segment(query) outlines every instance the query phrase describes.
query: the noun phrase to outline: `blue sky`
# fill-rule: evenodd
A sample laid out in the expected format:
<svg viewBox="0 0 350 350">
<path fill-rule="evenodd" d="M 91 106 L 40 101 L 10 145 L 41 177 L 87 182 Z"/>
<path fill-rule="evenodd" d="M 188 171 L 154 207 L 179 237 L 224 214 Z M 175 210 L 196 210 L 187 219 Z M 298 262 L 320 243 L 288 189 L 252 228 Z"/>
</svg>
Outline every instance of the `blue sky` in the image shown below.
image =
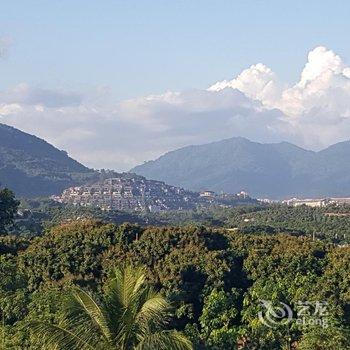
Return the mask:
<svg viewBox="0 0 350 350">
<path fill-rule="evenodd" d="M 144 161 L 156 158 L 165 152 L 191 144 L 199 144 L 236 136 L 246 137 L 254 141 L 269 142 L 289 141 L 306 148 L 317 150 L 339 141 L 348 140 L 350 135 L 350 20 L 350 1 L 248 1 L 148 1 L 12 0 L 2 1 L 0 13 L 0 121 L 43 138 L 90 167 L 126 170 Z"/>
<path fill-rule="evenodd" d="M 0 65 L 0 88 L 6 88 L 22 82 L 41 87 L 63 87 L 73 89 L 83 89 L 108 85 L 119 99 L 172 90 L 182 90 L 190 88 L 203 88 L 218 80 L 235 76 L 243 69 L 255 63 L 262 62 L 273 69 L 279 76 L 288 81 L 296 81 L 304 63 L 307 52 L 316 46 L 323 45 L 331 48 L 343 57 L 350 58 L 350 43 L 348 36 L 350 29 L 350 2 L 342 1 L 162 1 L 78 1 L 24 1 L 13 0 L 2 2 L 0 16 L 0 34 L 10 38 L 13 42 L 5 61 Z"/>
</svg>

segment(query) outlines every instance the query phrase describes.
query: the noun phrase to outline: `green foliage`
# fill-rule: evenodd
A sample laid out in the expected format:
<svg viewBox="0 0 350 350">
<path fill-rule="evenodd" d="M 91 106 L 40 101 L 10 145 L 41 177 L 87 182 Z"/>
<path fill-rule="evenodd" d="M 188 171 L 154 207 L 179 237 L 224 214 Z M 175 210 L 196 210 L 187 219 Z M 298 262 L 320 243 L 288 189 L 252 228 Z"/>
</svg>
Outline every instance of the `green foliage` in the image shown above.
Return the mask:
<svg viewBox="0 0 350 350">
<path fill-rule="evenodd" d="M 350 334 L 349 330 L 333 327 L 325 329 L 315 328 L 304 334 L 299 344 L 298 349 L 303 350 L 341 350 L 350 350 Z"/>
<path fill-rule="evenodd" d="M 246 214 L 241 217 L 242 222 L 233 217 L 233 221 L 229 219 L 231 225 L 237 225 L 242 231 L 246 232 L 250 229 L 254 233 L 260 233 L 265 232 L 270 234 L 277 233 L 286 233 L 297 236 L 304 235 L 318 239 L 330 241 L 337 243 L 350 243 L 350 205 L 336 206 L 318 207 L 314 208 L 305 206 L 294 207 L 285 205 L 270 205 L 258 211 Z"/>
<path fill-rule="evenodd" d="M 134 238 L 138 231 L 138 228 L 130 225 L 125 225 L 118 227 L 112 224 L 106 225 L 95 221 L 86 220 L 78 222 L 68 223 L 52 229 L 49 233 L 40 238 L 34 239 L 30 246 L 19 258 L 19 267 L 28 274 L 29 288 L 35 289 L 45 282 L 59 282 L 63 284 L 70 281 L 92 283 L 97 279 L 101 278 L 101 262 L 102 254 L 111 246 L 121 244 L 126 242 L 130 239 Z"/>
<path fill-rule="evenodd" d="M 213 349 L 236 349 L 237 341 L 239 334 L 239 329 L 238 318 L 239 310 L 238 301 L 240 296 L 237 290 L 233 289 L 229 292 L 219 291 L 214 289 L 207 298 L 205 298 L 202 314 L 199 319 L 199 322 L 201 327 L 202 337 L 207 345 L 208 348 Z"/>
<path fill-rule="evenodd" d="M 167 327 L 188 334 L 197 349 L 235 349 L 238 345 L 243 349 L 267 350 L 298 349 L 302 346 L 306 349 L 323 345 L 316 342 L 325 338 L 322 334 L 334 334 L 327 343 L 330 348 L 346 349 L 350 322 L 349 316 L 350 304 L 349 286 L 350 254 L 349 247 L 301 236 L 279 233 L 244 233 L 239 230 L 231 230 L 193 225 L 189 226 L 141 227 L 129 224 L 119 225 L 86 219 L 80 219 L 47 229 L 41 236 L 30 238 L 6 236 L 0 238 L 0 292 L 5 324 L 2 328 L 6 337 L 6 349 L 38 349 L 33 336 L 23 331 L 23 325 L 33 320 L 47 324 L 60 324 L 62 306 L 74 285 L 79 285 L 99 305 L 105 305 L 110 273 L 115 265 L 144 266 L 147 285 L 159 291 L 174 307 L 174 314 Z M 260 311 L 265 311 L 260 300 L 269 300 L 277 307 L 282 302 L 289 304 L 295 313 L 299 301 L 325 301 L 329 304 L 327 319 L 329 330 L 299 324 L 294 320 L 288 324 L 280 323 L 271 328 L 262 323 L 258 316 Z M 239 217 L 262 215 L 266 208 L 236 208 L 233 212 Z"/>
<path fill-rule="evenodd" d="M 192 349 L 191 344 L 181 332 L 164 330 L 170 314 L 170 305 L 162 296 L 151 288 L 145 285 L 145 278 L 144 271 L 140 268 L 126 267 L 122 269 L 115 269 L 104 289 L 102 301 L 96 301 L 92 296 L 81 289 L 75 289 L 65 302 L 61 319 L 59 324 L 50 324 L 38 321 L 31 321 L 28 329 L 35 334 L 37 343 L 41 345 L 43 349 L 53 348 L 66 350 L 71 349 L 116 349 L 120 350 L 135 349 L 141 349 L 188 350 Z"/>
<path fill-rule="evenodd" d="M 13 224 L 15 214 L 16 214 L 18 207 L 19 203 L 15 198 L 15 196 L 13 192 L 7 189 L 0 189 L 0 233 L 5 234 L 6 230 L 9 225 Z"/>
<path fill-rule="evenodd" d="M 248 235 L 260 234 L 273 235 L 284 233 L 294 236 L 305 236 L 315 239 L 340 244 L 350 244 L 350 206 L 346 205 L 315 208 L 305 206 L 295 207 L 278 204 L 267 205 L 263 204 L 239 205 L 232 208 L 223 208 L 219 206 L 189 210 L 150 213 L 124 212 L 107 212 L 97 208 L 66 205 L 49 200 L 27 200 L 21 202 L 20 211 L 22 215 L 17 217 L 12 233 L 28 236 L 41 235 L 46 229 L 61 223 L 82 219 L 92 219 L 119 224 L 126 222 L 136 223 L 142 226 L 152 225 L 157 226 L 187 226 L 191 225 L 232 229 Z"/>
<path fill-rule="evenodd" d="M 0 312 L 2 321 L 7 324 L 13 324 L 17 320 L 23 318 L 26 313 L 27 302 L 26 277 L 17 273 L 16 261 L 10 257 L 0 256 Z"/>
</svg>

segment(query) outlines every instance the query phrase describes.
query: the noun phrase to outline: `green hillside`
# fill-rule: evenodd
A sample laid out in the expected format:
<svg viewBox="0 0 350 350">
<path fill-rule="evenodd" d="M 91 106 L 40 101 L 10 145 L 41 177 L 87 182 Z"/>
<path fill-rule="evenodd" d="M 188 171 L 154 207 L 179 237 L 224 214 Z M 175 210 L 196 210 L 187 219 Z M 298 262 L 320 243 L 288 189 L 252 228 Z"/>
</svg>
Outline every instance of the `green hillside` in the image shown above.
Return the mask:
<svg viewBox="0 0 350 350">
<path fill-rule="evenodd" d="M 297 196 L 301 197 L 336 196 L 350 196 L 350 142 L 339 143 L 319 152 L 309 151 L 286 142 L 271 144 L 263 144 L 250 141 L 244 138 L 232 138 L 225 140 L 203 145 L 186 147 L 166 154 L 155 160 L 136 167 L 130 171 L 152 179 L 161 180 L 173 185 L 180 186 L 193 190 L 199 190 L 210 189 L 218 192 L 223 191 L 233 193 L 243 190 L 247 191 L 253 196 L 261 197 L 280 198 Z"/>
<path fill-rule="evenodd" d="M 80 182 L 91 176 L 92 171 L 71 158 L 63 151 L 57 149 L 45 141 L 37 137 L 28 134 L 7 125 L 0 124 L 0 185 L 11 188 L 19 196 L 31 197 L 40 196 L 45 196 L 60 193 L 63 189 Z"/>
</svg>

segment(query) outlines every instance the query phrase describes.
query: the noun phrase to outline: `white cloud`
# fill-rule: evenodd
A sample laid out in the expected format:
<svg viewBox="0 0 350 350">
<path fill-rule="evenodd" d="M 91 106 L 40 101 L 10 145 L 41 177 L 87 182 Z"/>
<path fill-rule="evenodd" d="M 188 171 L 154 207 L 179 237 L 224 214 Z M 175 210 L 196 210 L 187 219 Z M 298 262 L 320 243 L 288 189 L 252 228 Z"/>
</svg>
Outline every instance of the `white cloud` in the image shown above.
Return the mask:
<svg viewBox="0 0 350 350">
<path fill-rule="evenodd" d="M 43 138 L 62 149 L 68 150 L 71 155 L 89 166 L 127 170 L 139 163 L 157 157 L 163 153 L 186 145 L 203 143 L 235 136 L 243 136 L 259 142 L 291 141 L 303 146 L 317 148 L 325 146 L 350 137 L 350 69 L 339 56 L 323 47 L 318 47 L 310 52 L 299 81 L 289 86 L 279 80 L 277 76 L 271 69 L 260 63 L 245 70 L 234 79 L 217 83 L 206 90 L 192 90 L 181 92 L 167 92 L 113 103 L 107 88 L 100 88 L 88 96 L 78 93 L 30 87 L 24 83 L 10 90 L 0 92 L 0 121 L 14 126 Z"/>
<path fill-rule="evenodd" d="M 282 87 L 277 78 L 276 74 L 269 68 L 262 63 L 258 63 L 243 71 L 238 77 L 228 81 L 224 80 L 213 85 L 207 90 L 212 91 L 219 91 L 225 88 L 237 89 L 244 93 L 249 97 L 260 101 L 266 105 L 269 106 L 273 105 L 275 101 L 279 99 L 282 91 Z"/>
<path fill-rule="evenodd" d="M 330 50 L 327 50 L 327 48 L 321 46 L 317 47 L 308 54 L 308 61 L 304 68 L 302 72 L 300 82 L 297 84 L 301 87 L 306 87 L 306 85 L 319 77 L 327 72 L 337 74 L 341 74 L 345 67 L 340 57 Z"/>
<path fill-rule="evenodd" d="M 307 62 L 301 74 L 300 81 L 290 88 L 283 91 L 282 97 L 276 106 L 289 115 L 301 118 L 309 118 L 316 113 L 321 114 L 319 120 L 322 124 L 321 115 L 327 112 L 334 115 L 334 119 L 341 117 L 350 118 L 350 105 L 349 101 L 350 93 L 350 77 L 349 73 L 350 69 L 345 65 L 339 56 L 323 47 L 317 47 L 309 53 Z"/>
<path fill-rule="evenodd" d="M 128 170 L 133 166 L 146 160 L 154 158 L 167 151 L 193 143 L 203 143 L 213 140 L 235 136 L 243 136 L 264 141 L 281 139 L 281 129 L 284 124 L 282 112 L 276 111 L 267 111 L 261 108 L 261 104 L 253 101 L 237 90 L 227 90 L 219 92 L 212 92 L 200 90 L 194 90 L 181 93 L 167 93 L 163 95 L 139 98 L 118 103 L 113 106 L 98 106 L 92 101 L 84 101 L 78 106 L 69 106 L 57 108 L 38 108 L 38 105 L 22 105 L 23 110 L 15 114 L 8 114 L 3 116 L 0 121 L 4 122 L 44 138 L 60 148 L 68 150 L 71 155 L 90 166 Z"/>
<path fill-rule="evenodd" d="M 286 115 L 289 122 L 300 136 L 302 145 L 319 148 L 349 137 L 350 107 L 350 69 L 337 54 L 321 46 L 310 51 L 307 62 L 297 83 L 291 86 L 283 85 L 279 82 L 275 74 L 266 66 L 259 64 L 251 67 L 243 72 L 236 78 L 228 82 L 218 82 L 208 89 L 218 91 L 226 87 L 236 88 L 252 98 L 259 101 L 268 108 L 276 108 L 280 110 Z"/>
<path fill-rule="evenodd" d="M 18 104 L 17 103 L 11 104 L 0 103 L 0 116 L 6 116 L 16 114 L 22 111 L 22 107 Z"/>
<path fill-rule="evenodd" d="M 259 102 L 253 101 L 237 90 L 230 89 L 218 92 L 195 90 L 179 93 L 170 92 L 163 95 L 151 96 L 129 100 L 106 106 L 90 101 L 83 100 L 79 106 L 68 106 L 57 108 L 48 108 L 35 105 L 22 104 L 19 113 L 3 115 L 0 121 L 14 126 L 43 138 L 60 148 L 68 150 L 72 156 L 90 166 L 127 170 L 139 163 L 156 157 L 167 151 L 190 144 L 199 143 L 235 136 L 244 136 L 263 141 L 274 140 L 278 141 L 288 136 L 283 134 L 283 128 L 287 126 L 280 111 L 266 111 Z"/>
</svg>

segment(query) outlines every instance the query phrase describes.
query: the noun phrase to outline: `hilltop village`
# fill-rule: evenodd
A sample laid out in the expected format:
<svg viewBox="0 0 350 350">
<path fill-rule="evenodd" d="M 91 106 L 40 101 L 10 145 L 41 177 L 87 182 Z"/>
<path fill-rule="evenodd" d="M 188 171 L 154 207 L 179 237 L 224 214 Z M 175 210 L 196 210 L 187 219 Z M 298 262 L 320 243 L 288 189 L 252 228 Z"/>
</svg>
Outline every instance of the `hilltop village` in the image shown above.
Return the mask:
<svg viewBox="0 0 350 350">
<path fill-rule="evenodd" d="M 179 187 L 171 186 L 159 181 L 148 180 L 144 177 L 131 174 L 118 174 L 117 176 L 100 181 L 92 184 L 68 188 L 59 196 L 52 197 L 56 202 L 82 206 L 93 206 L 98 207 L 104 210 L 135 211 L 148 211 L 152 212 L 163 211 L 192 209 L 200 206 L 205 207 L 210 205 L 233 206 L 240 202 L 244 203 L 255 202 L 244 192 L 235 195 L 221 194 L 219 195 L 211 191 L 204 191 L 200 193 L 189 191 Z"/>
</svg>

